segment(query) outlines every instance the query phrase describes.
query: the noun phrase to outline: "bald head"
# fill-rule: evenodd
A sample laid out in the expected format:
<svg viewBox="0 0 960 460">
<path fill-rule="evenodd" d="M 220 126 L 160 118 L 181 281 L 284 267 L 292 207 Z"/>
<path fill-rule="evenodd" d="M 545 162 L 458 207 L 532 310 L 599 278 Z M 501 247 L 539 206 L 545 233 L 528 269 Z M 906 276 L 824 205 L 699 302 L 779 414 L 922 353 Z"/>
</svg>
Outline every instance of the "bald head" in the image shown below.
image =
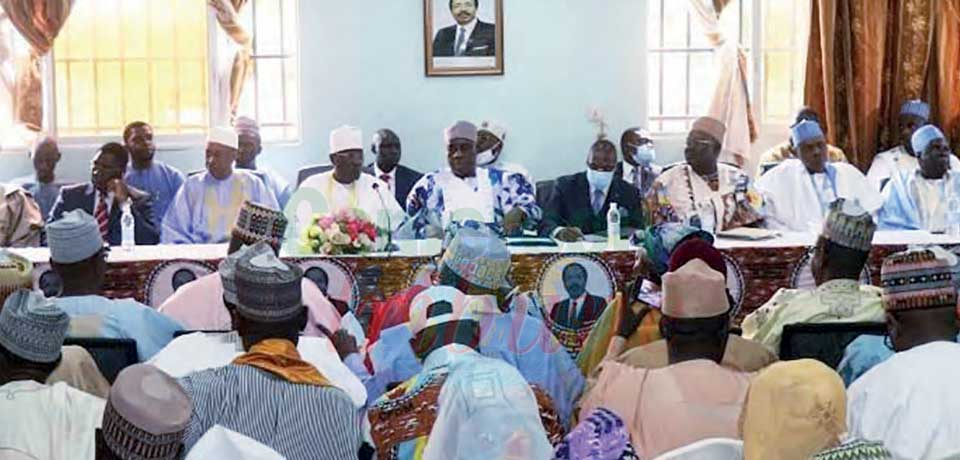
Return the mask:
<svg viewBox="0 0 960 460">
<path fill-rule="evenodd" d="M 38 141 L 33 152 L 33 162 L 37 180 L 41 183 L 52 183 L 55 179 L 55 171 L 57 163 L 60 161 L 61 157 L 57 142 L 53 137 L 45 136 Z"/>
<path fill-rule="evenodd" d="M 385 128 L 377 131 L 373 136 L 371 149 L 376 157 L 377 168 L 384 173 L 389 173 L 394 170 L 401 160 L 402 150 L 401 142 L 398 135 L 390 129 Z"/>
</svg>

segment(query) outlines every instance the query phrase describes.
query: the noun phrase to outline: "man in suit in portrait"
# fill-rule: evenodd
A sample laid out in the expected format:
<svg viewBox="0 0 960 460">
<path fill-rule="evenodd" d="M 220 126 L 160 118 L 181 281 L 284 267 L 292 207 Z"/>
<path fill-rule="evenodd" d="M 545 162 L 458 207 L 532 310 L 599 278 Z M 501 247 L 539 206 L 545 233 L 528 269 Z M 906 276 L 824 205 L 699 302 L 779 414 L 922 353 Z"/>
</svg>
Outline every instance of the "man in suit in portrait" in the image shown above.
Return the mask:
<svg viewBox="0 0 960 460">
<path fill-rule="evenodd" d="M 569 298 L 555 304 L 551 310 L 551 319 L 559 325 L 575 330 L 591 324 L 597 320 L 607 304 L 604 298 L 590 294 L 586 289 L 588 278 L 588 271 L 582 264 L 574 262 L 568 265 L 563 269 L 562 276 L 564 287 L 568 294 Z"/>
<path fill-rule="evenodd" d="M 131 212 L 134 218 L 135 242 L 139 245 L 156 245 L 160 238 L 159 226 L 153 212 L 153 200 L 150 194 L 126 184 L 124 178 L 129 160 L 129 154 L 124 146 L 116 143 L 108 143 L 101 147 L 94 159 L 91 168 L 91 181 L 71 186 L 63 186 L 51 212 L 49 222 L 58 221 L 66 212 L 81 209 L 92 216 L 97 220 L 104 240 L 111 245 L 118 246 L 122 243 L 121 225 L 122 205 L 129 199 L 131 203 Z"/>
<path fill-rule="evenodd" d="M 371 150 L 375 156 L 375 162 L 369 164 L 363 169 L 364 173 L 374 176 L 385 183 L 401 207 L 405 207 L 409 193 L 422 176 L 420 172 L 399 164 L 402 156 L 402 149 L 401 142 L 397 134 L 389 129 L 380 129 L 373 135 Z"/>
<path fill-rule="evenodd" d="M 642 218 L 640 210 L 641 198 L 637 189 L 615 174 L 617 163 L 616 147 L 608 140 L 602 139 L 593 143 L 587 158 L 587 170 L 579 173 L 558 178 L 550 195 L 544 204 L 543 211 L 544 218 L 541 225 L 541 234 L 567 242 L 581 241 L 585 235 L 596 234 L 605 235 L 607 229 L 606 216 L 612 203 L 617 203 L 621 214 L 621 229 L 642 228 Z"/>
<path fill-rule="evenodd" d="M 476 13 L 479 8 L 479 0 L 448 0 L 451 13 L 457 24 L 443 28 L 436 33 L 433 43 L 433 57 L 484 57 L 495 56 L 496 50 L 496 26 L 479 20 Z"/>
</svg>

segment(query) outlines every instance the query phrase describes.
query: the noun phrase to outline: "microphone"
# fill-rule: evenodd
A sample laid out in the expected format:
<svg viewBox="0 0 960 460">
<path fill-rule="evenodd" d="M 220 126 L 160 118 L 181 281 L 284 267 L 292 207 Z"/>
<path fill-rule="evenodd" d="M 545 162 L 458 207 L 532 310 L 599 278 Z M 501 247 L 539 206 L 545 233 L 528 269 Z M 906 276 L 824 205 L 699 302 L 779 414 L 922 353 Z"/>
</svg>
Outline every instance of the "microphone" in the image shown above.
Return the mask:
<svg viewBox="0 0 960 460">
<path fill-rule="evenodd" d="M 374 182 L 372 186 L 379 198 L 383 211 L 386 215 L 387 223 L 387 244 L 386 249 L 389 257 L 390 257 L 393 249 L 393 244 L 392 240 L 393 236 L 391 217 L 381 190 L 380 184 L 378 182 Z"/>
</svg>

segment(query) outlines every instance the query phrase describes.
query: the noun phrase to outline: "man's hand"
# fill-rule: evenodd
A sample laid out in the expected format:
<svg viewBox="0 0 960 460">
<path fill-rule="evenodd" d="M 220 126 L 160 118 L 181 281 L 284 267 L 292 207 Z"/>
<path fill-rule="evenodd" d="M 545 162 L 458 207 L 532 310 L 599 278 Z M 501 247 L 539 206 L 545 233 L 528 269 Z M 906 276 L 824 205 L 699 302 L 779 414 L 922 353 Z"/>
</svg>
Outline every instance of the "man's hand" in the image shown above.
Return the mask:
<svg viewBox="0 0 960 460">
<path fill-rule="evenodd" d="M 121 204 L 127 201 L 130 195 L 129 191 L 126 184 L 119 177 L 108 182 L 107 189 L 114 193 L 115 201 L 116 204 Z"/>
<path fill-rule="evenodd" d="M 504 232 L 508 236 L 515 236 L 522 232 L 522 226 L 527 217 L 522 208 L 515 207 L 504 216 L 503 223 Z"/>
<path fill-rule="evenodd" d="M 582 232 L 579 228 L 575 227 L 562 227 L 558 229 L 555 235 L 555 239 L 562 242 L 578 242 L 583 240 L 584 236 Z"/>
<path fill-rule="evenodd" d="M 356 342 L 356 339 L 345 330 L 342 329 L 335 332 L 332 338 L 333 345 L 341 359 L 342 360 L 351 354 L 359 352 L 358 346 Z"/>
<path fill-rule="evenodd" d="M 619 322 L 617 326 L 617 336 L 627 339 L 636 331 L 640 324 L 642 317 L 633 311 L 631 305 L 633 301 L 629 293 L 622 293 L 618 307 L 620 309 Z"/>
</svg>

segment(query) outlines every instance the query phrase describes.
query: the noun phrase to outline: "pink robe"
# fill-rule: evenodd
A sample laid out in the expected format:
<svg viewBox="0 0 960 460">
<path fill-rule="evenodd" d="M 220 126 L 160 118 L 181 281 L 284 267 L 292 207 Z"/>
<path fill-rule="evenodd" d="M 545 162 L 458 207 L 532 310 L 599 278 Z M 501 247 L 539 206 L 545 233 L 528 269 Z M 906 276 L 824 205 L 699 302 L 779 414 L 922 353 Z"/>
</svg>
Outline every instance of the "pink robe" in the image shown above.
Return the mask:
<svg viewBox="0 0 960 460">
<path fill-rule="evenodd" d="M 177 320 L 190 330 L 232 330 L 231 318 L 223 302 L 223 289 L 219 273 L 212 273 L 185 285 L 163 303 L 158 310 L 162 313 Z M 303 335 L 310 336 L 324 336 L 318 324 L 324 327 L 332 333 L 340 329 L 340 315 L 336 309 L 313 283 L 306 279 L 302 281 L 302 296 L 308 311 L 308 321 Z"/>
<path fill-rule="evenodd" d="M 679 363 L 665 368 L 649 370 L 613 362 L 605 362 L 597 383 L 581 402 L 581 419 L 586 418 L 595 408 L 602 407 L 612 411 L 622 418 L 631 435 L 631 440 L 641 459 L 652 459 L 664 453 L 700 440 L 711 438 L 739 439 L 738 420 L 749 386 L 751 374 L 730 370 L 707 360 L 697 360 Z"/>
</svg>

